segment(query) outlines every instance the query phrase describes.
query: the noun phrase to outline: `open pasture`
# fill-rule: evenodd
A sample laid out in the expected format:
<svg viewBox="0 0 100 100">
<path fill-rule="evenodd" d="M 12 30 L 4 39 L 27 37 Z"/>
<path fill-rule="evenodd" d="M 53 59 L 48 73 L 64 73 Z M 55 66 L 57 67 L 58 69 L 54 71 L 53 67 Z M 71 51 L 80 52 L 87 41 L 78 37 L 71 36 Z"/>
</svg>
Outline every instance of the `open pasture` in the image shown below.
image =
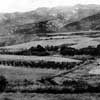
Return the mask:
<svg viewBox="0 0 100 100">
<path fill-rule="evenodd" d="M 40 79 L 41 77 L 45 77 L 57 74 L 60 70 L 49 69 L 45 68 L 46 69 L 38 68 L 26 68 L 20 67 L 6 66 L 0 65 L 0 75 L 2 75 L 6 77 L 8 81 L 22 81 L 26 79 L 32 81 L 34 81 Z"/>
<path fill-rule="evenodd" d="M 80 60 L 76 60 L 74 59 L 68 58 L 57 56 L 58 57 L 54 56 L 25 56 L 11 55 L 0 55 L 0 61 L 28 61 L 26 62 L 34 61 L 38 62 L 39 61 L 43 61 L 48 62 L 49 61 L 54 62 L 52 61 L 57 62 L 80 62 Z"/>
</svg>

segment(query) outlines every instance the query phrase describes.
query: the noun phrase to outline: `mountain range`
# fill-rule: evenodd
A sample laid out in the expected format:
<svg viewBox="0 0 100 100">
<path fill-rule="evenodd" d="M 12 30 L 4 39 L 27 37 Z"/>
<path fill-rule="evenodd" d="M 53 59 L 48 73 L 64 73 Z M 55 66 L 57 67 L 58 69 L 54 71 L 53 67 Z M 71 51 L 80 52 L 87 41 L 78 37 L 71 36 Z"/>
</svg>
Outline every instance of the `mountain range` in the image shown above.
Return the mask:
<svg viewBox="0 0 100 100">
<path fill-rule="evenodd" d="M 3 46 L 17 44 L 32 41 L 40 36 L 45 36 L 47 32 L 48 34 L 49 32 L 53 34 L 55 32 L 62 32 L 77 31 L 84 30 L 82 31 L 89 30 L 100 30 L 100 5 L 91 5 L 93 4 L 87 5 L 81 5 L 79 4 L 74 6 L 68 7 L 63 7 L 45 8 L 47 7 L 39 8 L 37 9 L 29 12 L 21 13 L 18 12 L 14 13 L 0 13 L 0 46 Z"/>
</svg>

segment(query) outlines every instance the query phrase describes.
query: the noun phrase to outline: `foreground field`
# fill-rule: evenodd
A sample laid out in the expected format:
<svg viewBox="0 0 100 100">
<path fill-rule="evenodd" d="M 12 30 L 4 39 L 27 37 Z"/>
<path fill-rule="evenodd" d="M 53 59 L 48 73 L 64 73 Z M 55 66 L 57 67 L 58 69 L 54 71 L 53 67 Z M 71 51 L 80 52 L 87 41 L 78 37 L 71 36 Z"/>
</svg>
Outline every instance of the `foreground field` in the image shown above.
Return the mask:
<svg viewBox="0 0 100 100">
<path fill-rule="evenodd" d="M 93 94 L 86 93 L 82 94 L 39 94 L 33 93 L 29 94 L 25 93 L 26 94 L 16 93 L 7 93 L 9 94 L 4 93 L 0 95 L 0 100 L 99 100 L 100 98 L 100 94 L 98 94 L 100 93 L 96 94 L 91 93 Z"/>
</svg>

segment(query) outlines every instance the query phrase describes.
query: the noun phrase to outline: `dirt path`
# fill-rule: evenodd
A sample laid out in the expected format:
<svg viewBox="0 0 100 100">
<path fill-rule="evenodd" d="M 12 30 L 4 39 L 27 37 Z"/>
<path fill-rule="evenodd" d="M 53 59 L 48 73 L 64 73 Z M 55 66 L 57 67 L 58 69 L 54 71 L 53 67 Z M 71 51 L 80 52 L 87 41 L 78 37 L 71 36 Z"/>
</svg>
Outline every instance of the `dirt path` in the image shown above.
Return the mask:
<svg viewBox="0 0 100 100">
<path fill-rule="evenodd" d="M 95 63 L 94 62 L 90 63 L 92 62 L 86 61 L 85 62 L 78 66 L 78 65 L 70 70 L 59 73 L 53 76 L 47 78 L 46 76 L 46 79 L 52 79 L 56 77 L 60 77 L 68 75 L 69 76 L 68 74 L 72 74 L 74 72 L 78 70 L 84 69 L 84 66 L 91 64 Z"/>
</svg>

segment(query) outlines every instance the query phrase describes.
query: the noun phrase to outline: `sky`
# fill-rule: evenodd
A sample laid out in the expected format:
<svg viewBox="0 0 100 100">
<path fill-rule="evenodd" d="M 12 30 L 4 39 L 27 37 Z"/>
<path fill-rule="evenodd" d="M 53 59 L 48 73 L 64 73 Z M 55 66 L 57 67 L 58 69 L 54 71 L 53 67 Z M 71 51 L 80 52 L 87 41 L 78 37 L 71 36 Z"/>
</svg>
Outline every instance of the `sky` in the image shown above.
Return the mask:
<svg viewBox="0 0 100 100">
<path fill-rule="evenodd" d="M 100 4 L 100 0 L 0 0 L 0 12 L 5 13 L 6 12 L 10 13 L 11 12 L 24 12 L 37 9 L 37 8 L 42 7 L 49 7 L 64 6 L 72 6 L 78 4 Z"/>
</svg>

